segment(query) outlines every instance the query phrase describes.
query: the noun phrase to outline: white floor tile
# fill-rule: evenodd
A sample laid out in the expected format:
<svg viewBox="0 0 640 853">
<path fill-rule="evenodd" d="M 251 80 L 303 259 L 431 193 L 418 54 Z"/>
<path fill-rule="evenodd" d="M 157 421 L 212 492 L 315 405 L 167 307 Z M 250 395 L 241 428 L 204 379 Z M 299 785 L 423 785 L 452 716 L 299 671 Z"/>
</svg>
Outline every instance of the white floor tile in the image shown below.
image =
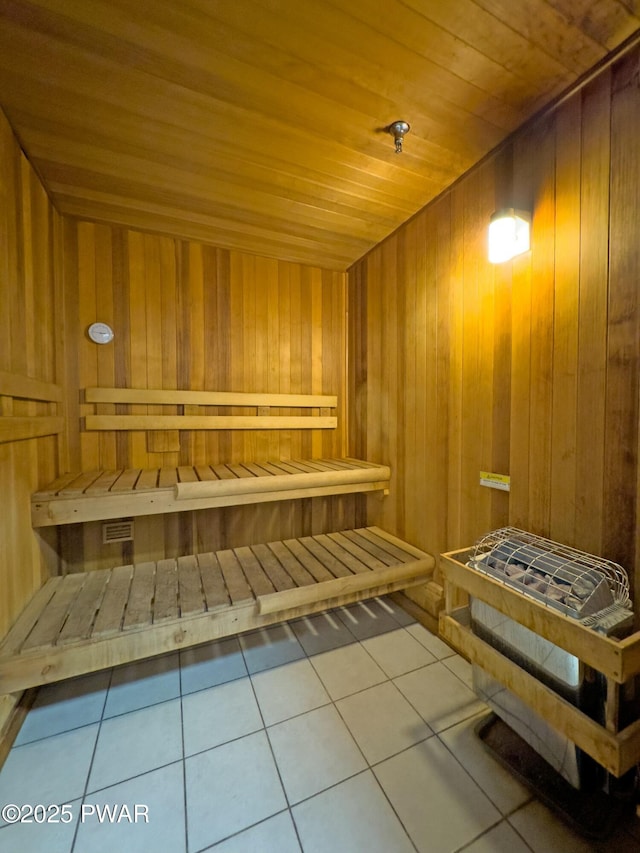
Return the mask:
<svg viewBox="0 0 640 853">
<path fill-rule="evenodd" d="M 423 668 L 394 679 L 395 684 L 434 731 L 439 732 L 487 708 L 466 685 L 439 661 Z"/>
<path fill-rule="evenodd" d="M 98 723 L 87 726 L 30 743 L 12 749 L 0 773 L 0 806 L 10 803 L 21 804 L 62 804 L 67 803 L 83 795 L 99 728 Z"/>
<path fill-rule="evenodd" d="M 179 655 L 175 653 L 149 659 L 119 667 L 114 670 L 104 713 L 105 718 L 147 707 L 171 699 L 177 698 L 180 694 L 179 665 Z"/>
<path fill-rule="evenodd" d="M 432 853 L 436 851 L 453 851 L 468 843 L 501 819 L 501 815 L 436 737 L 430 739 L 376 766 L 374 771 L 386 794 L 420 853 Z"/>
<path fill-rule="evenodd" d="M 84 821 L 80 825 L 75 846 L 76 853 L 112 853 L 119 851 L 130 853 L 158 853 L 163 850 L 172 853 L 185 853 L 186 842 L 184 806 L 184 779 L 182 762 L 178 762 L 109 788 L 99 793 L 86 796 L 84 803 L 87 810 Z M 132 818 L 136 817 L 135 805 L 147 807 L 148 823 L 144 819 L 144 809 L 138 808 L 138 822 L 129 823 L 124 812 L 120 811 L 121 820 L 105 820 L 101 823 L 96 812 L 90 813 L 90 806 L 127 806 Z"/>
<path fill-rule="evenodd" d="M 443 659 L 442 663 L 472 690 L 474 689 L 473 685 L 472 668 L 471 664 L 458 654 L 453 654 L 455 655 Z"/>
<path fill-rule="evenodd" d="M 238 638 L 233 637 L 180 651 L 181 681 L 181 687 L 183 695 L 231 681 L 246 675 L 247 671 Z"/>
<path fill-rule="evenodd" d="M 318 674 L 332 699 L 338 699 L 387 680 L 386 676 L 382 670 L 359 643 L 347 646 L 314 656 L 311 660 L 312 665 Z"/>
<path fill-rule="evenodd" d="M 239 637 L 248 671 L 252 674 L 267 669 L 285 664 L 305 657 L 304 650 L 297 640 L 293 630 L 286 622 L 257 631 Z"/>
<path fill-rule="evenodd" d="M 386 682 L 340 700 L 336 704 L 339 712 L 369 763 L 374 764 L 395 754 L 423 740 L 432 734 L 431 730 L 398 690 L 391 682 Z"/>
<path fill-rule="evenodd" d="M 186 759 L 186 791 L 189 849 L 193 853 L 226 838 L 285 809 L 287 804 L 265 733 L 259 732 Z"/>
<path fill-rule="evenodd" d="M 346 726 L 333 706 L 326 706 L 276 725 L 267 731 L 290 804 L 299 802 L 365 769 L 366 764 Z"/>
<path fill-rule="evenodd" d="M 259 730 L 263 725 L 259 710 L 248 676 L 183 697 L 184 755 L 191 755 Z"/>
<path fill-rule="evenodd" d="M 507 822 L 503 822 L 483 835 L 469 846 L 464 848 L 464 853 L 531 853 L 531 849 Z"/>
<path fill-rule="evenodd" d="M 341 619 L 331 610 L 317 615 L 308 616 L 291 623 L 291 627 L 307 655 L 313 655 L 351 644 L 356 642 L 354 635 L 350 632 Z"/>
<path fill-rule="evenodd" d="M 264 821 L 210 848 L 211 853 L 302 853 L 290 814 L 286 811 Z"/>
<path fill-rule="evenodd" d="M 364 601 L 345 607 L 339 608 L 335 611 L 348 629 L 357 639 L 362 640 L 398 628 L 398 623 L 389 608 L 379 600 L 373 599 Z"/>
<path fill-rule="evenodd" d="M 69 803 L 73 815 L 71 822 L 45 823 L 18 823 L 3 827 L 0 831 L 0 850 L 4 853 L 59 853 L 71 853 L 78 816 L 80 812 L 80 800 Z"/>
<path fill-rule="evenodd" d="M 407 627 L 408 632 L 429 651 L 435 657 L 439 660 L 455 655 L 455 651 L 438 637 L 425 628 L 422 624 L 416 624 Z"/>
<path fill-rule="evenodd" d="M 265 724 L 269 726 L 326 704 L 331 701 L 318 676 L 308 660 L 302 660 L 255 674 L 251 678 Z"/>
<path fill-rule="evenodd" d="M 399 629 L 371 638 L 362 641 L 362 645 L 384 671 L 388 677 L 392 678 L 435 662 L 436 658 L 409 633 L 403 627 Z"/>
<path fill-rule="evenodd" d="M 487 714 L 481 714 L 450 728 L 439 736 L 450 751 L 474 779 L 499 810 L 506 815 L 518 808 L 532 798 L 530 792 L 489 753 L 475 733 L 474 728 Z"/>
<path fill-rule="evenodd" d="M 372 774 L 368 771 L 346 781 L 296 806 L 292 810 L 303 847 L 304 853 L 414 853 L 414 848 Z"/>
<path fill-rule="evenodd" d="M 170 763 L 182 758 L 182 741 L 180 699 L 131 712 L 102 722 L 87 791 L 93 792 Z"/>
<path fill-rule="evenodd" d="M 28 714 L 14 743 L 17 746 L 38 739 L 96 722 L 101 719 L 111 675 L 110 669 L 96 673 L 44 686 L 39 689 L 35 702 Z"/>
</svg>

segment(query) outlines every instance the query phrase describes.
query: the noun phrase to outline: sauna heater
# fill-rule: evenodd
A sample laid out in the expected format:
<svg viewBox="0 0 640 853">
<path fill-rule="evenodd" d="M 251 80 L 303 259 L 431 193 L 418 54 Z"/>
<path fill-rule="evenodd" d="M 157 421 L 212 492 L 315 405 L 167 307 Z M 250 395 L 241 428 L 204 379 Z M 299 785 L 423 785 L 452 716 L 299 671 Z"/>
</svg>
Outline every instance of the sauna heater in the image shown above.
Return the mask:
<svg viewBox="0 0 640 853">
<path fill-rule="evenodd" d="M 633 615 L 630 607 L 628 578 L 624 570 L 616 564 L 509 526 L 490 533 L 480 539 L 472 550 L 468 565 L 477 571 L 490 576 L 523 595 L 534 599 L 606 635 L 621 638 L 632 630 Z M 587 667 L 577 658 L 478 599 L 473 597 L 470 602 L 471 627 L 474 633 L 599 723 L 604 722 L 606 683 L 604 678 Z M 603 789 L 608 781 L 606 772 L 570 741 L 558 733 L 541 717 L 489 675 L 479 665 L 473 664 L 474 689 L 495 714 L 525 741 L 576 790 Z"/>
</svg>

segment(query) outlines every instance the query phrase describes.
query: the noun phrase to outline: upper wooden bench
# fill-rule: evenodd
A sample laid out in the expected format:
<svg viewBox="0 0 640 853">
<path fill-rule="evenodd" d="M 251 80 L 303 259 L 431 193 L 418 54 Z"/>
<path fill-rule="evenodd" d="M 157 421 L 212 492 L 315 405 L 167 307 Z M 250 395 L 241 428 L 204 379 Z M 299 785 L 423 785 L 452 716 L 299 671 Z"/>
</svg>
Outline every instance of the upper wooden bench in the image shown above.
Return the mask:
<svg viewBox="0 0 640 853">
<path fill-rule="evenodd" d="M 231 464 L 185 466 L 166 468 L 78 472 L 66 474 L 32 496 L 32 524 L 36 527 L 247 504 L 381 490 L 388 492 L 391 471 L 388 466 L 346 457 L 325 459 L 293 459 Z M 86 430 L 144 430 L 150 437 L 175 430 L 210 429 L 330 429 L 336 427 L 337 418 L 328 413 L 338 404 L 336 396 L 152 390 L 142 389 L 87 388 L 85 395 L 87 403 L 126 405 L 167 405 L 183 407 L 182 415 L 97 414 L 85 416 Z M 254 408 L 258 414 L 192 414 L 195 407 Z M 289 408 L 307 410 L 305 415 L 274 415 L 269 412 Z"/>
</svg>

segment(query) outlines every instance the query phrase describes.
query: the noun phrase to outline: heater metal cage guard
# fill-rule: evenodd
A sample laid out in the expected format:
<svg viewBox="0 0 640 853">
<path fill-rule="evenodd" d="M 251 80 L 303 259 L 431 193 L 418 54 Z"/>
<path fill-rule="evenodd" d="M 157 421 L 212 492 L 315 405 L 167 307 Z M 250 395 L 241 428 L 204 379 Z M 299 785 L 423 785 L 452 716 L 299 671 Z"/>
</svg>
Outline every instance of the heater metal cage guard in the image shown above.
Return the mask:
<svg viewBox="0 0 640 853">
<path fill-rule="evenodd" d="M 519 592 L 582 622 L 586 626 L 606 630 L 608 614 L 614 623 L 631 616 L 628 578 L 624 569 L 615 563 L 514 527 L 506 527 L 491 532 L 480 538 L 472 549 L 469 566 L 492 577 Z"/>
</svg>

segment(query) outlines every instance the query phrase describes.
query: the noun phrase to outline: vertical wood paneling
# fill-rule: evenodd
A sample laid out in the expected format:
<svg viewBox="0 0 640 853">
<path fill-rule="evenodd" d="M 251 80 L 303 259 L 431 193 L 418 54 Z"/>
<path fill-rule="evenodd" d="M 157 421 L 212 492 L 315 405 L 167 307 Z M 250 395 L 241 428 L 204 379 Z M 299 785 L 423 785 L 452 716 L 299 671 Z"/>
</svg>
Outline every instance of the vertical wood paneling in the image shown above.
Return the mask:
<svg viewBox="0 0 640 853">
<path fill-rule="evenodd" d="M 180 432 L 179 451 L 171 449 L 174 438 L 157 432 L 149 445 L 146 433 L 83 433 L 79 417 L 70 417 L 71 468 L 83 470 L 105 467 L 164 467 L 341 454 L 346 443 L 346 274 L 251 256 L 154 235 L 80 222 L 68 224 L 68 304 L 78 306 L 77 313 L 69 312 L 70 365 L 79 365 L 68 395 L 77 398 L 79 389 L 97 384 L 142 387 L 338 394 L 337 431 L 290 431 Z M 202 549 L 279 538 L 283 529 L 289 536 L 329 529 L 337 520 L 343 527 L 355 523 L 355 511 L 362 500 L 338 499 L 236 508 L 192 514 L 136 519 L 134 545 L 102 547 L 100 524 L 86 524 L 79 537 L 68 537 L 67 560 L 69 568 L 86 569 L 131 558 L 155 559 Z M 100 348 L 90 342 L 83 332 L 95 319 L 114 322 L 114 343 Z M 160 414 L 160 407 L 148 407 L 149 414 Z"/>
<path fill-rule="evenodd" d="M 554 339 L 551 457 L 551 473 L 550 536 L 560 541 L 574 541 L 576 533 L 577 462 L 576 455 L 577 426 L 578 318 L 579 314 L 580 206 L 581 100 L 575 97 L 558 112 L 556 127 L 557 140 L 556 153 L 555 217 L 556 221 L 555 270 L 555 291 L 553 329 Z"/>
<path fill-rule="evenodd" d="M 0 111 L 0 314 L 3 323 L 0 338 L 0 370 L 21 377 L 27 377 L 62 385 L 64 309 L 60 278 L 63 235 L 60 218 L 53 210 L 36 175 L 22 154 L 4 115 Z M 56 533 L 41 538 L 31 527 L 30 494 L 59 473 L 59 461 L 65 459 L 66 445 L 58 436 L 0 443 L 0 491 L 3 509 L 0 520 L 0 637 L 5 634 L 29 598 L 50 573 L 58 570 Z M 55 405 L 6 396 L 0 398 L 0 417 L 14 415 L 29 417 L 54 413 Z"/>
<path fill-rule="evenodd" d="M 356 402 L 366 393 L 366 421 L 355 427 L 406 480 L 406 489 L 393 488 L 383 507 L 369 502 L 369 517 L 385 520 L 395 532 L 415 531 L 414 542 L 432 553 L 466 545 L 477 535 L 508 522 L 620 561 L 635 578 L 636 591 L 640 574 L 638 495 L 640 345 L 638 286 L 640 271 L 637 217 L 640 206 L 640 80 L 639 51 L 635 50 L 537 123 L 524 129 L 503 149 L 473 171 L 349 270 L 350 392 Z M 491 209 L 513 204 L 533 210 L 532 250 L 507 264 L 491 267 L 486 260 L 485 235 Z M 511 474 L 511 494 L 488 492 L 477 485 L 479 469 Z M 423 337 L 433 339 L 433 310 L 437 319 L 437 338 L 425 346 Z M 362 340 L 368 340 L 366 365 L 362 365 Z M 389 412 L 397 418 L 395 430 L 388 430 Z M 404 313 L 393 310 L 396 297 L 405 308 Z M 435 257 L 438 282 L 430 282 Z M 435 400 L 430 376 L 438 377 Z M 420 281 L 425 280 L 426 300 L 420 292 Z M 414 413 L 425 420 L 418 430 Z M 385 262 L 397 255 L 401 264 Z M 409 313 L 413 303 L 420 318 Z"/>
<path fill-rule="evenodd" d="M 640 208 L 640 152 L 637 141 L 640 130 L 640 58 L 637 53 L 623 60 L 614 68 L 612 78 L 610 191 L 611 197 L 609 239 L 609 282 L 605 435 L 604 549 L 615 559 L 631 567 L 636 561 L 638 447 L 638 388 L 640 351 L 638 313 L 638 284 L 640 277 L 637 219 Z"/>
<path fill-rule="evenodd" d="M 603 547 L 604 493 L 604 445 L 606 396 L 607 326 L 609 220 L 610 122 L 610 71 L 608 70 L 584 90 L 582 101 L 582 133 L 580 211 L 580 246 L 578 328 L 577 425 L 576 446 L 576 538 L 588 550 L 600 553 Z"/>
<path fill-rule="evenodd" d="M 509 471 L 511 478 L 510 507 L 510 521 L 517 526 L 526 528 L 529 523 L 529 491 L 530 469 L 529 443 L 531 423 L 530 398 L 531 376 L 532 299 L 531 292 L 531 252 L 514 259 L 512 266 L 512 329 L 510 418 L 510 466 Z M 531 165 L 535 155 L 535 147 L 532 139 L 527 137 L 515 140 L 513 158 L 513 198 L 526 209 L 531 209 Z"/>
<path fill-rule="evenodd" d="M 533 232 L 536 236 L 535 250 L 531 252 L 531 328 L 529 456 L 529 503 L 528 526 L 536 533 L 547 534 L 550 528 L 551 478 L 551 448 L 553 381 L 553 350 L 555 222 L 555 122 L 545 121 L 534 132 L 532 140 L 536 155 L 533 161 L 532 178 Z"/>
</svg>

